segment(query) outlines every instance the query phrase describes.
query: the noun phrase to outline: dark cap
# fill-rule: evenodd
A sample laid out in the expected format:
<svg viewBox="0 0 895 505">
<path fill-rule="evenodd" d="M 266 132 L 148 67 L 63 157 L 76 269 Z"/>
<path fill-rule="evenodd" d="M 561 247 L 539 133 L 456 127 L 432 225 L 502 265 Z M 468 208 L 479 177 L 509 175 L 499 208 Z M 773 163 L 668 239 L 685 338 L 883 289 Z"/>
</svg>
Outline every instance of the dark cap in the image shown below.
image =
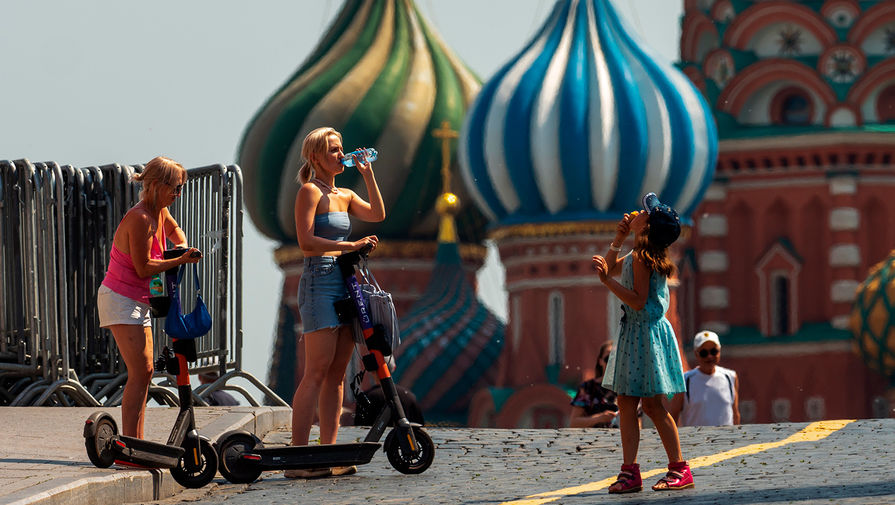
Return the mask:
<svg viewBox="0 0 895 505">
<path fill-rule="evenodd" d="M 681 231 L 680 220 L 676 211 L 666 204 L 661 203 L 655 193 L 647 193 L 642 200 L 643 208 L 649 215 L 648 219 L 649 229 L 648 238 L 651 245 L 658 248 L 666 248 L 676 241 L 679 236 Z"/>
</svg>

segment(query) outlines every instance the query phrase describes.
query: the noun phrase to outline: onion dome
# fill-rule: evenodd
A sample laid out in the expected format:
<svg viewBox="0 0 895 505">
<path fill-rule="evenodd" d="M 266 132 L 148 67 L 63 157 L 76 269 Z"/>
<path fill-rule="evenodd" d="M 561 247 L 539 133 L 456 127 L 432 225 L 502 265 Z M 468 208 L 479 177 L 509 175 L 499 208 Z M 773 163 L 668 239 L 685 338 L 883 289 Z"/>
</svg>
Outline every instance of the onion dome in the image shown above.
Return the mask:
<svg viewBox="0 0 895 505">
<path fill-rule="evenodd" d="M 461 173 L 479 208 L 499 225 L 540 222 L 618 219 L 622 213 L 639 208 L 641 195 L 653 191 L 677 210 L 686 222 L 713 178 L 717 149 L 717 132 L 708 106 L 695 86 L 671 64 L 653 56 L 623 23 L 609 0 L 559 0 L 547 21 L 523 50 L 502 67 L 483 87 L 467 117 L 460 139 Z"/>
<path fill-rule="evenodd" d="M 496 363 L 503 346 L 505 325 L 479 301 L 462 265 L 452 216 L 461 209 L 456 195 L 444 193 L 436 204 L 441 214 L 441 222 L 435 268 L 425 292 L 401 321 L 402 343 L 397 352 L 396 382 L 410 389 L 417 398 L 427 419 L 465 422 L 472 395 L 481 388 L 493 385 L 497 375 Z"/>
<path fill-rule="evenodd" d="M 342 133 L 346 151 L 365 146 L 376 147 L 380 154 L 374 168 L 389 217 L 382 223 L 353 222 L 354 236 L 375 233 L 384 238 L 435 240 L 438 219 L 433 205 L 441 191 L 439 174 L 440 142 L 429 133 L 446 121 L 458 130 L 469 105 L 480 88 L 480 82 L 429 27 L 411 0 L 389 0 L 381 1 L 347 0 L 317 47 L 289 80 L 273 95 L 250 122 L 244 134 L 238 156 L 245 180 L 245 203 L 252 220 L 263 234 L 286 243 L 295 243 L 294 201 L 299 185 L 295 180 L 301 159 L 302 142 L 309 131 L 322 126 L 332 126 Z M 471 204 L 458 215 L 460 237 L 465 241 L 477 242 L 486 219 Z M 338 186 L 350 188 L 366 198 L 364 182 L 355 169 L 348 169 L 336 178 Z"/>
<path fill-rule="evenodd" d="M 895 250 L 886 259 L 873 267 L 865 281 L 858 287 L 850 321 L 851 330 L 856 341 L 856 346 L 859 353 L 870 367 L 879 372 L 893 384 L 895 384 Z"/>
</svg>

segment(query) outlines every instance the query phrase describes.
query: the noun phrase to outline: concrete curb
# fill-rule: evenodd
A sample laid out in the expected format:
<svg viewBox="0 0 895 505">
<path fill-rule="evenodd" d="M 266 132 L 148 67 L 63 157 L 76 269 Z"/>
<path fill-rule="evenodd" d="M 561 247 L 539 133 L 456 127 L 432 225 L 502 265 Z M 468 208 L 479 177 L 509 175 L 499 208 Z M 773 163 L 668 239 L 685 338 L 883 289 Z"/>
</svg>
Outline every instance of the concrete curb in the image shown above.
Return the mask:
<svg viewBox="0 0 895 505">
<path fill-rule="evenodd" d="M 0 504 L 13 505 L 103 505 L 153 501 L 168 498 L 181 492 L 185 489 L 173 480 L 168 470 L 123 470 L 107 475 L 75 478 L 53 479 L 2 498 Z M 201 428 L 200 433 L 215 441 L 219 436 L 231 430 L 242 429 L 254 433 L 261 439 L 269 432 L 291 424 L 291 409 L 287 407 L 238 407 Z"/>
</svg>

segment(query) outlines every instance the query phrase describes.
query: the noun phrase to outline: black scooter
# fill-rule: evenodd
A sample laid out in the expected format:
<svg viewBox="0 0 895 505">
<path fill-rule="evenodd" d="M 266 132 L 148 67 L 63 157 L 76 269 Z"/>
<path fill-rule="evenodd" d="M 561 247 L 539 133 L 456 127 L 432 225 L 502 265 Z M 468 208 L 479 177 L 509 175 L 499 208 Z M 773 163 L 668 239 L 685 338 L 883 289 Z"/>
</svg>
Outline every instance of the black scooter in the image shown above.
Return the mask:
<svg viewBox="0 0 895 505">
<path fill-rule="evenodd" d="M 356 266 L 369 249 L 339 255 L 337 262 L 349 293 L 349 297 L 335 304 L 342 322 L 351 322 L 357 316 L 363 332 L 363 345 L 357 346 L 368 351 L 362 358 L 364 368 L 376 374 L 386 398 L 386 405 L 373 424 L 364 441 L 356 443 L 296 446 L 265 447 L 260 439 L 250 433 L 240 430 L 228 432 L 221 436 L 215 444 L 220 456 L 219 472 L 229 481 L 235 483 L 250 483 L 256 480 L 264 470 L 303 469 L 369 464 L 375 452 L 383 445 L 378 442 L 393 419 L 395 426 L 386 437 L 384 448 L 391 466 L 403 474 L 418 474 L 426 470 L 433 462 L 435 447 L 433 441 L 419 424 L 408 422 L 385 359 L 392 353 L 382 326 L 372 324 L 355 271 Z"/>
<path fill-rule="evenodd" d="M 195 340 L 172 339 L 172 350 L 166 346 L 155 364 L 156 371 L 165 371 L 176 376 L 180 410 L 167 442 L 163 444 L 118 434 L 118 427 L 111 415 L 102 411 L 95 412 L 86 420 L 84 430 L 85 444 L 89 460 L 98 468 L 107 468 L 117 461 L 152 468 L 168 468 L 176 482 L 187 488 L 201 488 L 213 480 L 219 467 L 217 454 L 209 438 L 199 435 L 196 429 L 192 400 L 192 391 L 187 363 L 196 359 Z M 166 271 L 165 282 L 169 295 L 176 291 L 177 266 Z M 165 259 L 176 257 L 184 253 L 186 249 L 165 250 Z"/>
</svg>

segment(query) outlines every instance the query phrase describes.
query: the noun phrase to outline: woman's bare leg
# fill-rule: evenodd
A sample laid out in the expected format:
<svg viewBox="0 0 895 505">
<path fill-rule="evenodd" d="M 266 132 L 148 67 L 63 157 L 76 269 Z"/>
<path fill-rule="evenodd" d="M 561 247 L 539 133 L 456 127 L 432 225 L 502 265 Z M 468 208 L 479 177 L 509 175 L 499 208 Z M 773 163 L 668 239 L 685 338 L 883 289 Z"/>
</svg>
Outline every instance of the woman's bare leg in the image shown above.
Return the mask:
<svg viewBox="0 0 895 505">
<path fill-rule="evenodd" d="M 336 352 L 338 340 L 338 328 L 325 328 L 303 335 L 305 350 L 305 360 L 303 376 L 299 385 L 294 394 L 292 404 L 292 445 L 307 445 L 311 426 L 318 406 L 318 398 L 328 370 L 333 362 Z"/>
<path fill-rule="evenodd" d="M 331 444 L 336 443 L 343 401 L 344 385 L 346 370 L 354 348 L 354 343 L 351 326 L 340 326 L 335 356 L 322 383 L 318 399 L 320 438 L 321 444 Z"/>
<path fill-rule="evenodd" d="M 151 328 L 138 325 L 130 325 L 121 324 L 109 326 L 127 368 L 128 375 L 122 399 L 122 435 L 144 439 L 144 424 L 146 403 L 149 386 L 153 373 L 153 348 Z"/>
</svg>

